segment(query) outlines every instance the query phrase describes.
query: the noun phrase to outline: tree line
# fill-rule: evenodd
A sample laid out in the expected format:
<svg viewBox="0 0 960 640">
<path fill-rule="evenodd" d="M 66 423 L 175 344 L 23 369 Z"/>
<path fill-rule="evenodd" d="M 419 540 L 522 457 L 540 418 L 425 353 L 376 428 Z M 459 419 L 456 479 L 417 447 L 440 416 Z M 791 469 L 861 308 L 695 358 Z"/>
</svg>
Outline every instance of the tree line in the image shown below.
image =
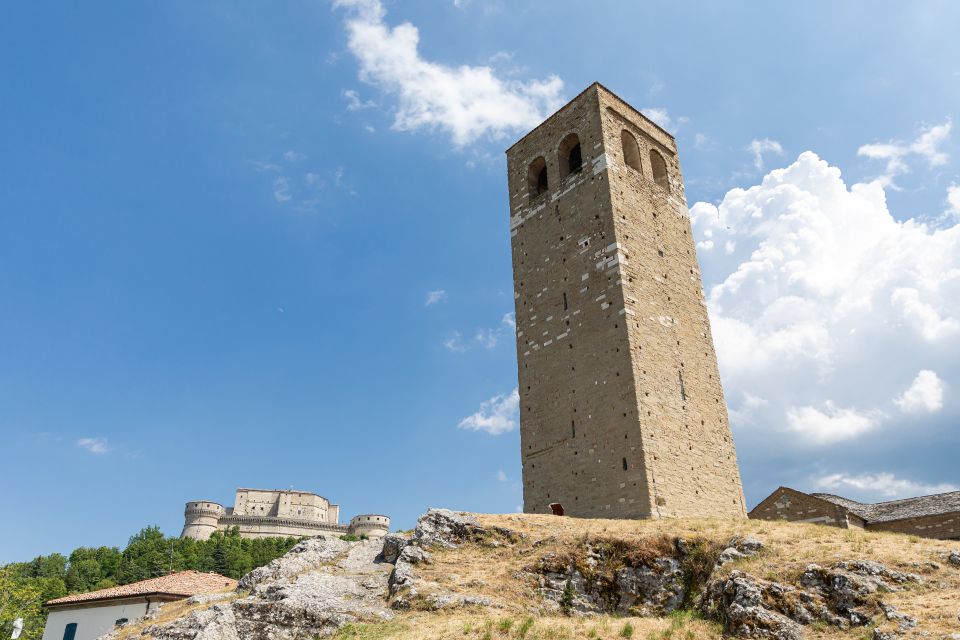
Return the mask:
<svg viewBox="0 0 960 640">
<path fill-rule="evenodd" d="M 0 637 L 8 637 L 14 620 L 18 617 L 24 618 L 23 640 L 38 640 L 42 637 L 45 615 L 41 605 L 48 600 L 76 593 L 81 593 L 125 584 L 190 569 L 236 578 L 283 555 L 298 542 L 300 538 L 280 537 L 251 539 L 241 538 L 237 528 L 215 533 L 207 540 L 164 536 L 158 527 L 152 526 L 143 529 L 129 539 L 127 546 L 122 551 L 116 547 L 78 547 L 67 556 L 57 553 L 37 557 L 29 561 L 12 563 L 0 567 Z"/>
</svg>

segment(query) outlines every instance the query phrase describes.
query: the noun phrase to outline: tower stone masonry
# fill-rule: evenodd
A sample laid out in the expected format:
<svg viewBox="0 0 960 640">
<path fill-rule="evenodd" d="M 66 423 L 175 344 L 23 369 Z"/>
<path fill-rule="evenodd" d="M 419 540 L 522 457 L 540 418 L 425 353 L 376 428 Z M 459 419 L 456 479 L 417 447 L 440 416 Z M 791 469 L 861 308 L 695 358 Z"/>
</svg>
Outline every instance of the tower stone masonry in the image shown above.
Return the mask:
<svg viewBox="0 0 960 640">
<path fill-rule="evenodd" d="M 746 518 L 744 498 L 704 297 L 674 137 L 596 82 L 507 150 L 518 358 L 524 511 L 588 517 L 637 518 L 678 517 Z"/>
</svg>

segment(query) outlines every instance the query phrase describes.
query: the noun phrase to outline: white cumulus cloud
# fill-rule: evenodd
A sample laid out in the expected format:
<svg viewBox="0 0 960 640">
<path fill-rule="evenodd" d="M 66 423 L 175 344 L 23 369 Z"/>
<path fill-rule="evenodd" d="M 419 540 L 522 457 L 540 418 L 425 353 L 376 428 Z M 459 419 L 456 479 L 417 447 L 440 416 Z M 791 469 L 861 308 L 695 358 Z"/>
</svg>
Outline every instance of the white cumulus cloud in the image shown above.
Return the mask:
<svg viewBox="0 0 960 640">
<path fill-rule="evenodd" d="M 814 480 L 814 485 L 818 490 L 830 492 L 837 491 L 844 495 L 849 492 L 863 500 L 876 499 L 893 499 L 948 492 L 958 490 L 956 485 L 946 483 L 928 484 L 896 477 L 893 473 L 868 473 L 853 475 L 841 473 L 827 475 Z"/>
<path fill-rule="evenodd" d="M 960 217 L 960 185 L 951 184 L 948 188 L 947 201 L 950 208 L 950 212 L 955 216 Z"/>
<path fill-rule="evenodd" d="M 511 392 L 497 395 L 481 403 L 479 410 L 473 414 L 463 419 L 458 423 L 458 427 L 462 429 L 486 432 L 491 435 L 499 435 L 513 430 L 517 427 L 519 404 L 518 388 L 514 388 Z"/>
<path fill-rule="evenodd" d="M 828 401 L 822 410 L 809 406 L 787 409 L 786 418 L 789 428 L 818 444 L 830 444 L 855 438 L 876 428 L 880 423 L 881 416 L 847 408 L 840 408 Z"/>
<path fill-rule="evenodd" d="M 79 439 L 76 443 L 77 446 L 91 453 L 99 455 L 106 454 L 109 450 L 107 438 L 97 437 L 86 437 Z"/>
<path fill-rule="evenodd" d="M 534 127 L 562 104 L 563 81 L 557 76 L 525 82 L 498 77 L 493 68 L 488 66 L 450 66 L 425 59 L 419 49 L 419 30 L 408 21 L 392 27 L 385 22 L 386 12 L 381 0 L 335 0 L 334 6 L 348 10 L 346 23 L 349 49 L 360 63 L 360 78 L 397 97 L 398 102 L 393 128 L 404 131 L 441 130 L 450 135 L 455 145 L 461 147 L 485 136 L 497 137 Z"/>
<path fill-rule="evenodd" d="M 910 413 L 937 412 L 943 407 L 943 382 L 934 371 L 926 370 L 921 370 L 917 375 L 908 389 L 895 399 L 895 403 L 903 412 Z"/>
<path fill-rule="evenodd" d="M 899 407 L 931 407 L 938 403 L 929 376 L 924 376 L 916 393 L 904 393 L 902 381 L 922 370 L 937 371 L 947 384 L 959 373 L 960 354 L 960 224 L 932 226 L 918 219 L 897 220 L 888 209 L 883 184 L 875 182 L 846 185 L 839 171 L 809 151 L 785 168 L 771 171 L 757 186 L 729 191 L 718 206 L 699 201 L 690 210 L 696 239 L 728 248 L 729 252 L 701 251 L 708 306 L 724 384 L 729 398 L 762 397 L 765 404 L 739 407 L 731 414 L 734 427 L 783 434 L 796 444 L 825 445 L 854 441 L 882 430 L 887 437 L 909 426 L 907 413 L 892 419 Z"/>
</svg>

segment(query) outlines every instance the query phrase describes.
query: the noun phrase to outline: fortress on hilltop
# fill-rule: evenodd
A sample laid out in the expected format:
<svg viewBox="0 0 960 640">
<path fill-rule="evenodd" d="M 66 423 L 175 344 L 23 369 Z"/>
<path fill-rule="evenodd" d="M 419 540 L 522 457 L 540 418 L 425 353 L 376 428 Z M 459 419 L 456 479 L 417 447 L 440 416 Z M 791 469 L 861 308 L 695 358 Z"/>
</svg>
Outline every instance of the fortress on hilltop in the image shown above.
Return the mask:
<svg viewBox="0 0 960 640">
<path fill-rule="evenodd" d="M 185 522 L 181 537 L 202 540 L 208 539 L 215 531 L 222 531 L 238 526 L 241 537 L 252 538 L 279 536 L 314 537 L 318 536 L 365 535 L 372 538 L 385 536 L 389 531 L 390 517 L 377 514 L 364 514 L 353 517 L 349 525 L 339 524 L 339 506 L 316 494 L 293 490 L 268 490 L 241 488 L 236 491 L 234 506 L 230 508 L 211 501 L 200 501 L 188 502 L 185 509 Z"/>
<path fill-rule="evenodd" d="M 744 498 L 703 292 L 675 138 L 603 86 L 596 82 L 507 150 L 519 385 L 524 511 L 591 517 L 640 518 L 671 517 L 746 517 Z"/>
</svg>

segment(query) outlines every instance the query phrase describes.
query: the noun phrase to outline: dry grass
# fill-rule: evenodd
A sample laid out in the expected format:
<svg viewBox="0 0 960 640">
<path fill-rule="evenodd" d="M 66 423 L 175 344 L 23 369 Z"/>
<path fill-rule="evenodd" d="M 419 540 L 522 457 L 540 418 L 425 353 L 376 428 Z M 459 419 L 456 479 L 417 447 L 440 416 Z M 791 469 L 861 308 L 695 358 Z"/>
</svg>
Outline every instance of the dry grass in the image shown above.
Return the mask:
<svg viewBox="0 0 960 640">
<path fill-rule="evenodd" d="M 599 640 L 616 640 L 627 638 L 634 640 L 683 640 L 718 639 L 722 637 L 721 629 L 717 625 L 686 615 L 677 615 L 666 618 L 650 618 L 597 616 L 589 617 L 486 615 L 474 612 L 451 613 L 414 613 L 401 616 L 389 622 L 347 625 L 333 636 L 333 640 Z"/>
<path fill-rule="evenodd" d="M 811 524 L 743 520 L 667 520 L 645 521 L 582 519 L 532 515 L 479 515 L 482 525 L 507 528 L 527 536 L 514 544 L 470 544 L 457 549 L 435 551 L 433 564 L 417 567 L 424 578 L 437 584 L 438 590 L 486 596 L 499 606 L 504 616 L 520 619 L 527 614 L 556 626 L 556 633 L 582 628 L 576 619 L 536 617 L 543 612 L 532 580 L 523 578 L 523 572 L 547 554 L 565 555 L 586 539 L 621 539 L 641 548 L 659 549 L 664 542 L 678 537 L 723 545 L 735 535 L 754 535 L 767 545 L 760 555 L 725 565 L 724 573 L 736 568 L 769 580 L 793 583 L 811 562 L 827 567 L 840 560 L 871 559 L 896 569 L 922 575 L 924 584 L 910 586 L 898 593 L 883 594 L 883 600 L 920 621 L 918 628 L 902 637 L 919 637 L 920 630 L 937 637 L 960 631 L 960 570 L 943 561 L 945 556 L 958 543 L 918 538 L 899 534 L 846 530 Z M 816 626 L 807 630 L 810 638 L 860 638 L 869 634 L 862 628 L 846 632 Z M 632 620 L 634 638 L 647 638 L 666 629 L 664 620 Z M 408 630 L 396 638 L 444 637 L 448 635 L 422 636 Z M 604 620 L 615 626 L 617 618 L 593 617 L 595 625 Z M 458 618 L 424 613 L 428 619 L 453 620 Z M 711 637 L 707 626 L 692 637 Z M 669 637 L 683 637 L 674 632 Z"/>
</svg>

